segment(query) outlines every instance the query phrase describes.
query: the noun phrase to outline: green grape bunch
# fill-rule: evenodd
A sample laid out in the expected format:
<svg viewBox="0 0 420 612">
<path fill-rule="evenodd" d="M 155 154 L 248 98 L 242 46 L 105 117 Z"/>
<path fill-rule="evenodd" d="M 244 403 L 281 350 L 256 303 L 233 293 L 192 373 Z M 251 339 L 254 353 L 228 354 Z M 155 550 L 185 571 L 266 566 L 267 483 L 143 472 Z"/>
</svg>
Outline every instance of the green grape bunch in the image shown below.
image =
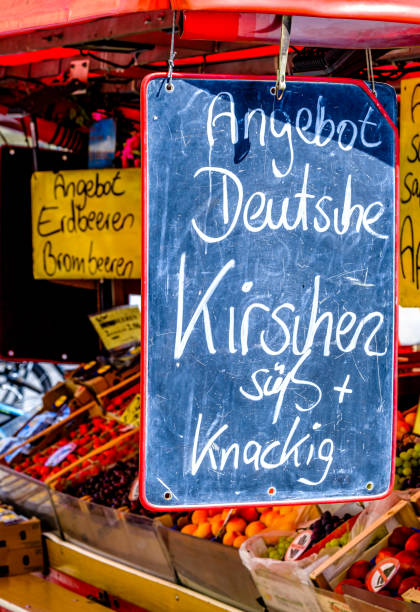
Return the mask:
<svg viewBox="0 0 420 612">
<path fill-rule="evenodd" d="M 403 446 L 395 460 L 395 483 L 394 488 L 399 489 L 420 488 L 420 442 L 405 445 Z"/>
<path fill-rule="evenodd" d="M 279 560 L 284 560 L 285 555 L 291 543 L 295 537 L 295 535 L 290 536 L 280 536 L 277 544 L 267 547 L 266 555 L 265 556 L 272 559 Z"/>
</svg>

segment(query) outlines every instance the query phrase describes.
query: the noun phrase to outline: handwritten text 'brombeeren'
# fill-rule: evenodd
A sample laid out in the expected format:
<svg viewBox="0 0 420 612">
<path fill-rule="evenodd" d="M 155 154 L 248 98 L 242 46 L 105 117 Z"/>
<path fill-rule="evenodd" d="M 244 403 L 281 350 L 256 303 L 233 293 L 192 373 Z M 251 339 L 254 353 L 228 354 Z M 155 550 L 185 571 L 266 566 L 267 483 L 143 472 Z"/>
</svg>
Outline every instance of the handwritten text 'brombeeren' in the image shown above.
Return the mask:
<svg viewBox="0 0 420 612">
<path fill-rule="evenodd" d="M 206 243 L 220 242 L 227 238 L 241 222 L 247 231 L 257 233 L 264 230 L 307 231 L 312 229 L 319 233 L 331 231 L 341 236 L 351 230 L 359 233 L 362 229 L 371 235 L 381 239 L 387 239 L 375 226 L 384 213 L 384 205 L 378 199 L 367 204 L 352 204 L 352 186 L 355 180 L 350 172 L 344 179 L 342 201 L 336 203 L 324 188 L 321 194 L 312 193 L 308 186 L 320 169 L 312 169 L 309 163 L 305 163 L 301 177 L 291 175 L 296 160 L 294 139 L 298 138 L 307 146 L 322 149 L 330 145 L 350 154 L 355 146 L 370 151 L 381 145 L 381 139 L 372 135 L 377 129 L 377 124 L 371 120 L 372 108 L 368 108 L 357 124 L 349 119 L 343 119 L 337 125 L 332 118 L 326 118 L 326 110 L 319 96 L 316 109 L 304 107 L 297 110 L 294 127 L 278 110 L 273 110 L 268 118 L 260 107 L 247 112 L 241 120 L 245 139 L 249 138 L 250 127 L 259 130 L 256 146 L 264 149 L 264 156 L 270 157 L 273 151 L 278 151 L 277 157 L 271 157 L 272 176 L 280 182 L 274 198 L 261 189 L 247 195 L 239 174 L 223 167 L 208 165 L 197 169 L 193 177 L 198 180 L 208 175 L 209 190 L 204 203 L 210 198 L 214 207 L 213 186 L 221 186 L 220 217 L 223 223 L 216 223 L 219 232 L 212 236 L 199 220 L 194 217 L 191 222 L 196 233 Z M 210 155 L 217 141 L 229 139 L 234 146 L 238 141 L 238 120 L 235 114 L 235 103 L 230 93 L 222 92 L 212 100 L 207 117 L 207 137 Z M 295 193 L 291 196 L 292 186 L 283 180 L 287 177 L 292 178 L 295 184 Z M 205 193 L 200 182 L 200 195 Z M 208 220 L 208 214 L 203 217 Z"/>
<path fill-rule="evenodd" d="M 116 278 L 125 278 L 133 276 L 134 260 L 121 256 L 101 256 L 103 249 L 98 249 L 94 239 L 87 241 L 88 248 L 81 253 L 62 250 L 59 236 L 66 237 L 74 235 L 117 235 L 133 228 L 136 220 L 133 212 L 122 212 L 111 205 L 111 211 L 107 198 L 123 198 L 125 194 L 120 170 L 116 170 L 109 180 L 102 179 L 99 172 L 95 173 L 94 178 L 73 180 L 60 172 L 55 175 L 50 202 L 41 206 L 35 222 L 35 230 L 39 238 L 45 239 L 42 246 L 42 270 L 47 278 L 58 277 L 62 274 L 75 274 L 89 278 L 99 275 L 112 276 Z"/>
</svg>

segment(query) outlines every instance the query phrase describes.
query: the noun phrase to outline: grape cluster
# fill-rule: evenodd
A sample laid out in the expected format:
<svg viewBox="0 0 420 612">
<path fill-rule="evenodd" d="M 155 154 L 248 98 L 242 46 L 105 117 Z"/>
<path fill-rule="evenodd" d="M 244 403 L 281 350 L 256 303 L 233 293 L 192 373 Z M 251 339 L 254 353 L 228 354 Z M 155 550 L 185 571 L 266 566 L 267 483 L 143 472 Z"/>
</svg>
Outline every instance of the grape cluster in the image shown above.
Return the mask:
<svg viewBox="0 0 420 612">
<path fill-rule="evenodd" d="M 330 540 L 325 544 L 325 548 L 333 547 L 337 547 L 335 546 L 341 547 L 345 546 L 348 542 L 350 538 L 350 531 L 348 530 L 339 538 L 334 538 Z"/>
<path fill-rule="evenodd" d="M 321 515 L 321 517 L 311 524 L 310 528 L 312 531 L 311 546 L 322 540 L 343 523 L 348 520 L 352 516 L 350 514 L 346 514 L 341 518 L 335 515 L 331 515 L 331 514 L 328 510 Z"/>
<path fill-rule="evenodd" d="M 276 545 L 270 546 L 267 547 L 267 552 L 266 556 L 272 559 L 279 560 L 283 560 L 288 548 L 296 535 L 288 536 L 281 536 L 278 541 Z"/>
<path fill-rule="evenodd" d="M 396 469 L 395 482 L 395 489 L 420 488 L 420 442 L 415 443 L 411 442 L 400 447 L 398 456 L 396 458 L 395 465 Z"/>
</svg>

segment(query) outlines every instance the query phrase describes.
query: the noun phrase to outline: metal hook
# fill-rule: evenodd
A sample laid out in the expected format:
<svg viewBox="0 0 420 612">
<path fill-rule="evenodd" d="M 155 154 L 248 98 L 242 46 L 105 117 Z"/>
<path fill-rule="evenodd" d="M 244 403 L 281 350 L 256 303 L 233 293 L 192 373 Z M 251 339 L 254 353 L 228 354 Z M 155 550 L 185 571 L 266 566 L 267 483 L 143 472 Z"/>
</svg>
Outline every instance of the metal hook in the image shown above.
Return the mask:
<svg viewBox="0 0 420 612">
<path fill-rule="evenodd" d="M 367 48 L 365 50 L 367 69 L 368 80 L 370 80 L 373 94 L 376 96 L 375 82 L 374 78 L 373 65 L 371 49 Z"/>
<path fill-rule="evenodd" d="M 282 100 L 286 86 L 286 71 L 290 38 L 291 25 L 292 21 L 292 16 L 288 15 L 283 15 L 282 18 L 281 32 L 279 52 L 277 75 L 277 79 L 273 93 L 278 101 Z"/>
<path fill-rule="evenodd" d="M 174 11 L 173 14 L 172 24 L 170 52 L 168 62 L 168 71 L 167 82 L 165 87 L 168 92 L 173 91 L 174 87 L 172 80 L 172 76 L 174 68 L 174 60 L 176 53 L 174 50 L 174 42 L 176 22 L 176 11 Z"/>
</svg>

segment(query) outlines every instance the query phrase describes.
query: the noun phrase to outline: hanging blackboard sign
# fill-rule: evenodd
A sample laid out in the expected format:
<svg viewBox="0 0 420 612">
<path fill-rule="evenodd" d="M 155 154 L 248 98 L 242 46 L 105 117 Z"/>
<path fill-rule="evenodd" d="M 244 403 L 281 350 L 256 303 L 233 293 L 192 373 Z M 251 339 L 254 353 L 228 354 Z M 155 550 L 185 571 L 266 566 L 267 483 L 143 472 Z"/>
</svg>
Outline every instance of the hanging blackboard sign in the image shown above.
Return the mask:
<svg viewBox="0 0 420 612">
<path fill-rule="evenodd" d="M 376 98 L 365 83 L 359 81 L 290 79 L 280 102 L 271 92 L 274 82 L 267 79 L 186 76 L 173 79 L 173 90 L 162 75 L 147 78 L 142 91 L 143 151 L 143 198 L 142 375 L 142 500 L 151 507 L 162 508 L 325 501 L 380 497 L 388 492 L 392 479 L 395 348 L 395 215 L 397 133 L 394 122 L 396 103 L 392 88 L 378 87 Z"/>
</svg>

